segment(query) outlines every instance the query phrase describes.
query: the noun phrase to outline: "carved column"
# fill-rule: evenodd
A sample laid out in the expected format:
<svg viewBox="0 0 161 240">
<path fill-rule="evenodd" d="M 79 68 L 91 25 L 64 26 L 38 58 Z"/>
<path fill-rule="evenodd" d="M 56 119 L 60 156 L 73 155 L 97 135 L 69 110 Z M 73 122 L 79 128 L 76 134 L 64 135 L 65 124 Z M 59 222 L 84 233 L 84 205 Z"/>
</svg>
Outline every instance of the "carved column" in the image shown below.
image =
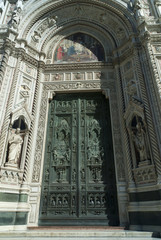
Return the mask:
<svg viewBox="0 0 161 240">
<path fill-rule="evenodd" d="M 110 92 L 106 90 L 104 94 L 105 94 L 106 97 L 110 97 L 110 103 L 111 123 L 112 127 L 113 143 L 114 157 L 115 163 L 115 167 L 117 186 L 117 191 L 118 201 L 119 211 L 120 225 L 122 226 L 126 226 L 128 222 L 127 209 L 128 204 L 127 187 L 125 172 L 125 161 L 123 151 L 123 144 L 121 136 L 122 136 L 120 128 L 120 116 L 118 100 L 119 99 L 117 93 L 116 89 L 116 85 L 111 83 L 111 87 Z"/>
<path fill-rule="evenodd" d="M 8 39 L 5 44 L 2 46 L 4 47 L 2 59 L 0 69 L 0 113 L 1 117 L 0 122 L 0 130 L 1 128 L 3 123 L 5 112 L 6 107 L 10 89 L 12 82 L 12 78 L 11 74 L 13 73 L 13 68 L 12 70 L 9 61 L 9 60 L 11 53 L 11 52 L 13 48 L 11 43 Z"/>
<path fill-rule="evenodd" d="M 1 64 L 0 69 L 0 90 L 1 92 L 1 88 L 3 83 L 4 75 L 8 61 L 10 54 L 12 50 L 12 45 L 9 41 L 5 41 L 7 42 L 4 44 L 4 51 Z"/>
<path fill-rule="evenodd" d="M 44 62 L 42 61 L 40 61 L 38 65 L 37 76 L 36 84 L 35 89 L 33 104 L 32 112 L 33 120 L 30 127 L 28 141 L 26 155 L 25 165 L 24 172 L 24 181 L 28 181 L 29 177 L 30 170 L 31 164 L 29 161 L 30 161 L 30 157 L 33 150 L 32 148 L 34 140 L 34 131 L 36 124 L 36 115 L 38 112 L 39 107 L 38 109 L 39 104 L 38 100 L 40 96 L 40 81 L 42 74 L 44 66 Z"/>
<path fill-rule="evenodd" d="M 120 70 L 118 65 L 114 68 L 116 69 L 117 85 L 117 89 L 119 97 L 119 103 L 120 114 L 122 117 L 120 119 L 121 124 L 122 128 L 122 136 L 124 136 L 124 137 L 123 141 L 125 145 L 124 150 L 124 155 L 126 156 L 127 162 L 127 171 L 129 186 L 134 186 L 134 182 L 133 178 L 132 169 L 131 155 L 129 142 L 129 138 L 128 134 L 123 117 L 124 113 L 124 103 L 123 90 L 121 76 Z"/>
<path fill-rule="evenodd" d="M 29 135 L 27 149 L 26 155 L 25 166 L 24 177 L 24 181 L 32 183 L 30 185 L 31 193 L 29 197 L 29 201 L 31 209 L 29 216 L 29 221 L 28 225 L 36 226 L 37 224 L 39 211 L 40 191 L 41 191 L 40 184 L 40 172 L 42 164 L 41 161 L 41 154 L 39 154 L 39 150 L 37 148 L 36 150 L 37 143 L 36 138 L 35 140 L 37 130 L 39 127 L 40 132 L 37 137 L 40 142 L 39 141 L 39 146 L 42 151 L 43 143 L 39 137 L 43 132 L 44 134 L 44 126 L 42 126 L 41 117 L 40 115 L 39 117 L 39 111 L 40 109 L 46 111 L 46 107 L 47 106 L 42 105 L 42 101 L 43 102 L 47 103 L 47 94 L 45 90 L 42 94 L 41 89 L 42 85 L 40 83 L 41 78 L 42 80 L 42 75 L 44 67 L 45 66 L 43 61 L 40 61 L 38 65 L 37 79 L 35 89 L 33 105 L 32 113 L 33 117 L 33 122 L 32 120 Z M 40 102 L 42 98 L 42 100 L 41 105 Z"/>
</svg>

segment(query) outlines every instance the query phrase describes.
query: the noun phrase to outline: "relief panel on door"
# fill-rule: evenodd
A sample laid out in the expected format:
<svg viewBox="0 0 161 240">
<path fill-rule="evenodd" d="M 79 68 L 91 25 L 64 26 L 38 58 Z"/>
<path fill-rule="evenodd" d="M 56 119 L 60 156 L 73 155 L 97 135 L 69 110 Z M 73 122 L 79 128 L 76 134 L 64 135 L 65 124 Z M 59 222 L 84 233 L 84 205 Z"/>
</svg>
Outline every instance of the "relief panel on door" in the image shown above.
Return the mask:
<svg viewBox="0 0 161 240">
<path fill-rule="evenodd" d="M 115 177 L 113 154 L 110 119 L 109 103 L 102 94 L 98 93 L 80 94 L 59 94 L 50 102 L 46 146 L 46 150 L 44 164 L 44 172 L 42 188 L 39 225 L 118 225 L 117 200 Z"/>
</svg>

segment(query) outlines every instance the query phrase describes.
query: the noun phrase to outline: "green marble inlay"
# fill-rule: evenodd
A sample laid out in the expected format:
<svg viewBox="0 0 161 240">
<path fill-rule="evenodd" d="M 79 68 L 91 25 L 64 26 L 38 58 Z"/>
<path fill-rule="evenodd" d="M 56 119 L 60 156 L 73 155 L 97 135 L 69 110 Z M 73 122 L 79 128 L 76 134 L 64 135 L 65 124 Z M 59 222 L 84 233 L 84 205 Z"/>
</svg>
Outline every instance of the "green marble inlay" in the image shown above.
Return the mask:
<svg viewBox="0 0 161 240">
<path fill-rule="evenodd" d="M 7 193 L 0 193 L 0 201 L 5 202 L 27 202 L 28 196 L 27 194 L 21 194 Z"/>
<path fill-rule="evenodd" d="M 0 226 L 9 225 L 26 225 L 27 223 L 27 219 L 28 213 L 26 212 L 0 212 Z"/>
<path fill-rule="evenodd" d="M 160 226 L 161 220 L 161 213 L 158 209 L 157 213 L 156 211 L 149 212 L 151 211 L 145 212 L 129 212 L 129 216 L 130 224 L 133 225 L 147 225 Z"/>
</svg>

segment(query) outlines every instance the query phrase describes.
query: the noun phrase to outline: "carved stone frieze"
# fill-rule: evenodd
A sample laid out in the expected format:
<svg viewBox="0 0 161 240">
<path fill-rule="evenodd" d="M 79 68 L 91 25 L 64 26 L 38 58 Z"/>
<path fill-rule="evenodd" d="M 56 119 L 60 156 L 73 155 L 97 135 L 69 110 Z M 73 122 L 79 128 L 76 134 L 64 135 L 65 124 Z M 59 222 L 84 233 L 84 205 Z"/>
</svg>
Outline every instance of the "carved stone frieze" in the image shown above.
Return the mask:
<svg viewBox="0 0 161 240">
<path fill-rule="evenodd" d="M 0 181 L 1 183 L 8 184 L 18 185 L 22 183 L 23 177 L 23 171 L 17 170 L 19 169 L 15 169 L 8 167 L 9 168 L 4 167 L 6 168 L 1 168 Z"/>
<path fill-rule="evenodd" d="M 73 90 L 94 89 L 102 89 L 106 88 L 109 84 L 105 82 L 101 83 L 103 82 L 94 81 L 96 82 L 72 82 L 71 80 L 71 83 L 59 83 L 55 84 L 55 83 L 48 85 L 45 86 L 46 90 L 58 91 L 65 90 Z"/>
<path fill-rule="evenodd" d="M 50 72 L 55 71 L 59 72 L 60 71 L 70 71 L 77 70 L 75 71 L 82 70 L 86 70 L 87 68 L 87 64 L 85 63 L 74 63 L 70 64 L 70 63 L 68 64 L 58 64 L 60 65 L 54 64 L 46 64 L 45 67 L 45 72 Z M 98 69 L 100 71 L 104 68 L 109 69 L 107 68 L 112 69 L 113 67 L 112 63 L 108 63 L 98 62 L 95 63 L 94 62 L 88 63 L 88 69 L 95 69 L 93 70 Z"/>
<path fill-rule="evenodd" d="M 144 166 L 134 169 L 133 168 L 134 177 L 136 184 L 143 184 L 150 183 L 154 182 L 153 183 L 157 181 L 156 173 L 154 165 L 150 165 L 152 166 Z"/>
<path fill-rule="evenodd" d="M 50 74 L 45 74 L 45 79 L 43 79 L 47 82 L 51 81 L 52 82 L 69 81 L 92 81 L 97 80 L 106 81 L 106 78 L 110 80 L 107 81 L 111 81 L 111 77 L 113 80 L 112 72 L 105 74 L 103 72 L 99 71 L 92 71 L 88 72 L 84 71 L 81 70 L 80 72 L 76 71 L 70 72 L 61 73 L 63 72 Z"/>
</svg>

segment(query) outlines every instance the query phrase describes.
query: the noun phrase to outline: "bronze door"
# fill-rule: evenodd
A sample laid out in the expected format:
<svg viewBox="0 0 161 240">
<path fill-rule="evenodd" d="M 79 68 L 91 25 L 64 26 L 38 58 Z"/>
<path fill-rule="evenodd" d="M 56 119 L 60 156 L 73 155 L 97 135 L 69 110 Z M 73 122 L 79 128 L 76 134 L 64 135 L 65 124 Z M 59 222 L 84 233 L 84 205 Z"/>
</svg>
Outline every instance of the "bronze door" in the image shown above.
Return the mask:
<svg viewBox="0 0 161 240">
<path fill-rule="evenodd" d="M 117 200 L 115 176 L 113 153 L 111 130 L 109 104 L 108 100 L 100 93 L 82 93 L 80 94 L 57 94 L 55 98 L 50 102 L 49 110 L 44 167 L 44 174 L 43 178 L 40 211 L 39 225 L 118 225 L 118 219 Z"/>
</svg>

